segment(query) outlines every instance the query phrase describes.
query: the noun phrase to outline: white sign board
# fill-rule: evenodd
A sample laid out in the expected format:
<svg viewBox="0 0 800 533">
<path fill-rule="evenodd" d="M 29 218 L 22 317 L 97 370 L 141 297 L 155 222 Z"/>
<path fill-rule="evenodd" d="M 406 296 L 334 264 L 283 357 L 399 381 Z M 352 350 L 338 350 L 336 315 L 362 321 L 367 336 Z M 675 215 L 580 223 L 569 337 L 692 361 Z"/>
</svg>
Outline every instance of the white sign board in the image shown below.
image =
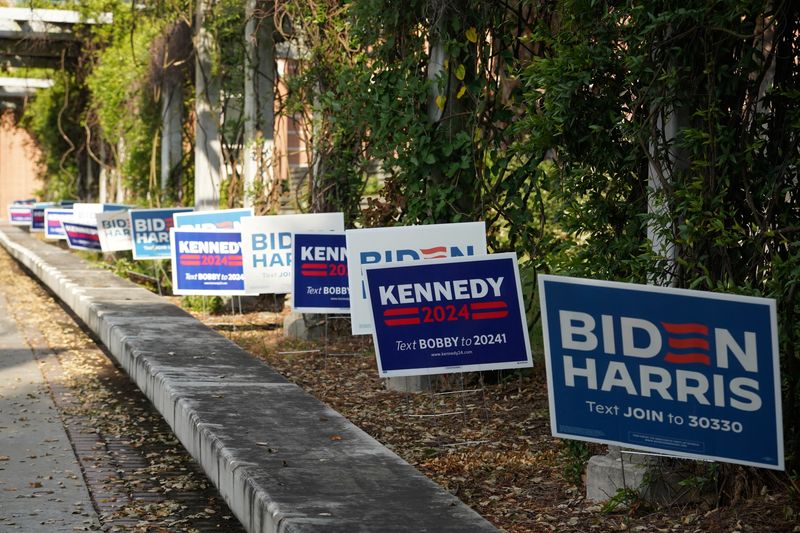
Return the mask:
<svg viewBox="0 0 800 533">
<path fill-rule="evenodd" d="M 484 222 L 460 223 L 346 230 L 346 245 L 348 257 L 348 279 L 350 298 L 352 333 L 356 335 L 373 333 L 373 323 L 371 311 L 367 297 L 365 278 L 363 270 L 364 265 L 454 257 L 481 256 L 486 254 L 486 234 Z"/>
<path fill-rule="evenodd" d="M 101 203 L 74 203 L 72 207 L 73 211 L 73 215 L 72 220 L 84 223 L 95 223 L 95 215 L 104 212 L 104 205 Z"/>
<path fill-rule="evenodd" d="M 242 217 L 241 222 L 242 250 L 245 288 L 249 294 L 274 294 L 291 292 L 292 272 L 291 261 L 293 234 L 299 232 L 330 231 L 344 231 L 344 220 L 343 213 L 317 213 L 307 214 Z"/>
<path fill-rule="evenodd" d="M 66 233 L 62 226 L 62 221 L 72 219 L 73 215 L 73 210 L 70 208 L 46 208 L 44 214 L 44 238 L 48 240 L 66 240 L 67 238 Z"/>
<path fill-rule="evenodd" d="M 103 252 L 123 251 L 132 249 L 132 241 L 129 215 L 127 210 L 118 210 L 99 213 L 96 214 L 97 226 L 101 247 Z"/>
<path fill-rule="evenodd" d="M 206 230 L 223 229 L 232 229 L 239 230 L 241 218 L 248 216 L 253 216 L 253 208 L 245 208 L 241 209 L 233 209 L 206 211 L 197 211 L 174 214 L 174 227 L 181 229 Z"/>
</svg>

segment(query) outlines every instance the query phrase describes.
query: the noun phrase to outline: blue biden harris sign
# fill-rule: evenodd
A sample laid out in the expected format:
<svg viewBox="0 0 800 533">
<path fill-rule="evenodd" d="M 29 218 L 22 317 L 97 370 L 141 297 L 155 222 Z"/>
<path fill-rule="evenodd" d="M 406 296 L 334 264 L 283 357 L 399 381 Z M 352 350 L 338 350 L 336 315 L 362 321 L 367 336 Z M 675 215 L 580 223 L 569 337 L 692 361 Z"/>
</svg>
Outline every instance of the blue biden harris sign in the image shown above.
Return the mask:
<svg viewBox="0 0 800 533">
<path fill-rule="evenodd" d="M 699 459 L 712 460 L 776 469 L 784 469 L 775 300 L 769 299 L 649 286 L 540 275 L 539 284 L 553 435 Z"/>
<path fill-rule="evenodd" d="M 133 258 L 137 260 L 170 259 L 170 230 L 174 225 L 173 215 L 193 211 L 193 208 L 155 208 L 153 209 L 134 209 L 129 211 L 132 242 Z"/>
<path fill-rule="evenodd" d="M 510 253 L 482 256 L 366 266 L 365 271 L 367 282 L 369 303 L 372 310 L 375 328 L 373 334 L 380 377 L 390 377 L 529 367 L 532 363 L 527 326 L 521 294 L 516 254 Z"/>
</svg>

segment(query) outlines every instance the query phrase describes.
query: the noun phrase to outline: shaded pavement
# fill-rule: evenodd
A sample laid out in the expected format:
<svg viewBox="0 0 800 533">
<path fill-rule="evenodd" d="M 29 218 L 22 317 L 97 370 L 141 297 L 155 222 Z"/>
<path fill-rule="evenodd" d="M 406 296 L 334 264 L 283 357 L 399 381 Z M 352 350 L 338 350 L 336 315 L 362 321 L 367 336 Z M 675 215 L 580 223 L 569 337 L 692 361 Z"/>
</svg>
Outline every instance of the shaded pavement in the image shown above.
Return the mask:
<svg viewBox="0 0 800 533">
<path fill-rule="evenodd" d="M 99 523 L 82 476 L 80 467 L 33 352 L 11 317 L 10 306 L 15 305 L 0 292 L 0 525 L 2 529 L 27 531 L 40 530 L 54 531 L 99 530 Z"/>
<path fill-rule="evenodd" d="M 180 445 L 168 425 L 130 379 L 116 366 L 65 310 L 0 248 L 0 531 L 103 531 L 170 532 L 244 531 L 199 467 Z"/>
</svg>

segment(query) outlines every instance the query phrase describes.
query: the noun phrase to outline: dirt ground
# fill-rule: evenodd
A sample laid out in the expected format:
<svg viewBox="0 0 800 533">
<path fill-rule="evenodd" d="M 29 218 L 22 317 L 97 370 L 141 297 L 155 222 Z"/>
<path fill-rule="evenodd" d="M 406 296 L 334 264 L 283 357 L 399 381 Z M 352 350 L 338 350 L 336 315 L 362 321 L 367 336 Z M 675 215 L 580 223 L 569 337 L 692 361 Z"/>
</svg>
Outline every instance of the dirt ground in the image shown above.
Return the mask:
<svg viewBox="0 0 800 533">
<path fill-rule="evenodd" d="M 102 531 L 127 531 L 139 533 L 171 533 L 244 532 L 234 516 L 200 468 L 183 448 L 165 421 L 136 386 L 109 358 L 54 299 L 0 248 L 0 290 L 13 305 L 11 314 L 36 356 L 61 420 L 72 443 Z M 94 526 L 76 530 L 98 531 Z M 49 533 L 52 529 L 42 526 L 41 531 Z M 57 481 L 62 473 L 52 472 Z"/>
<path fill-rule="evenodd" d="M 432 380 L 433 393 L 410 394 L 388 391 L 378 375 L 370 337 L 351 337 L 347 320 L 329 320 L 327 341 L 300 341 L 284 338 L 282 327 L 284 312 L 253 312 L 232 314 L 228 308 L 223 315 L 189 310 L 199 319 L 273 366 L 283 375 L 327 403 L 506 532 L 589 532 L 593 531 L 694 532 L 800 532 L 800 482 L 782 473 L 727 465 L 710 466 L 683 460 L 679 466 L 692 472 L 667 505 L 652 505 L 630 494 L 618 494 L 608 505 L 585 501 L 581 479 L 583 463 L 588 454 L 602 452 L 601 447 L 570 446 L 551 435 L 543 364 L 523 375 L 491 373 L 446 376 Z M 94 357 L 86 358 L 86 338 L 64 318 L 53 320 L 54 304 L 34 314 L 39 327 L 51 329 L 54 346 L 76 345 L 75 356 L 60 354 L 73 385 L 89 392 L 79 410 L 91 418 L 99 433 L 122 436 L 136 446 L 156 438 L 173 451 L 166 457 L 150 453 L 142 472 L 147 478 L 164 469 L 181 473 L 156 491 L 164 495 L 159 506 L 130 501 L 110 511 L 107 518 L 119 520 L 119 529 L 164 531 L 193 530 L 192 523 L 217 519 L 216 527 L 232 526 L 225 510 L 210 501 L 192 515 L 189 508 L 172 497 L 183 485 L 204 487 L 204 482 L 187 471 L 186 460 L 174 447 L 178 444 L 171 436 L 141 432 L 153 422 L 119 412 L 118 394 L 99 383 Z M 686 503 L 678 494 L 700 484 L 706 488 L 706 498 Z M 19 284 L 20 294 L 32 294 L 32 283 Z M 181 298 L 171 297 L 172 302 L 181 305 Z"/>
<path fill-rule="evenodd" d="M 653 505 L 631 494 L 620 494 L 604 505 L 586 501 L 581 478 L 583 464 L 562 441 L 551 436 L 546 384 L 543 365 L 524 375 L 492 373 L 445 376 L 432 380 L 433 393 L 410 394 L 388 391 L 378 375 L 370 337 L 351 337 L 346 320 L 328 321 L 328 341 L 301 341 L 285 338 L 282 329 L 283 313 L 256 313 L 232 314 L 229 309 L 226 315 L 193 314 L 337 410 L 506 532 L 576 532 L 601 531 L 674 532 L 800 532 L 800 499 L 798 482 L 781 473 L 729 465 L 710 465 L 686 460 L 670 466 L 687 470 L 687 481 L 675 487 L 674 498 L 665 505 Z M 704 498 L 688 502 L 682 495 L 701 485 L 706 489 Z M 604 453 L 599 445 L 589 452 Z"/>
</svg>

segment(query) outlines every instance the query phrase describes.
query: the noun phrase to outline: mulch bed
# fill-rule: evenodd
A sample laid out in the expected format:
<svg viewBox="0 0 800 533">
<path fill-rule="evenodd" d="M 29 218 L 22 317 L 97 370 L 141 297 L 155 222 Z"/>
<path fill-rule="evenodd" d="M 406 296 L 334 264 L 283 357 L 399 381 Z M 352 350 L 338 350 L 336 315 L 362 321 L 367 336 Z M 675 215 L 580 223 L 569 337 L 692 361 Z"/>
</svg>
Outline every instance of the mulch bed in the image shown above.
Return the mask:
<svg viewBox="0 0 800 533">
<path fill-rule="evenodd" d="M 706 498 L 688 503 L 677 498 L 669 505 L 654 505 L 629 494 L 620 494 L 607 505 L 587 501 L 579 477 L 582 465 L 560 439 L 551 436 L 546 382 L 542 363 L 527 373 L 472 373 L 436 377 L 431 382 L 433 393 L 408 394 L 389 390 L 378 376 L 372 343 L 369 336 L 352 337 L 345 321 L 330 321 L 328 341 L 301 341 L 284 337 L 281 326 L 285 313 L 255 312 L 242 314 L 214 315 L 194 313 L 199 318 L 335 409 L 499 527 L 510 532 L 583 532 L 590 531 L 695 532 L 800 532 L 800 500 L 797 481 L 781 473 L 729 465 L 719 466 L 716 480 L 706 484 Z M 709 465 L 680 460 L 680 467 L 694 472 L 688 483 L 701 481 Z M 591 447 L 592 453 L 603 453 L 602 447 Z"/>
</svg>

